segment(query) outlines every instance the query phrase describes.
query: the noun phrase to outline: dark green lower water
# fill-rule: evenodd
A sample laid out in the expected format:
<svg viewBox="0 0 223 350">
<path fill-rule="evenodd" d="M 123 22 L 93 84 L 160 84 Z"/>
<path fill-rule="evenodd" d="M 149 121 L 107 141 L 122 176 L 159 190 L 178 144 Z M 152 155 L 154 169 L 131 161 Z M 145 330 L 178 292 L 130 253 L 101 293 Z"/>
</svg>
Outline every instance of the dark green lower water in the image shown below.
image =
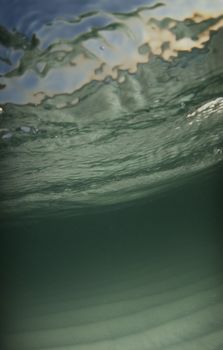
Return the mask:
<svg viewBox="0 0 223 350">
<path fill-rule="evenodd" d="M 58 218 L 40 220 L 34 224 L 22 218 L 19 225 L 4 227 L 4 234 L 1 234 L 1 245 L 4 249 L 4 294 L 1 298 L 3 310 L 2 318 L 5 349 L 125 349 L 208 349 L 212 350 L 221 349 L 223 345 L 223 334 L 222 330 L 223 318 L 222 213 L 222 171 L 219 167 L 213 171 L 196 178 L 178 189 L 170 191 L 155 199 L 117 210 L 87 214 L 72 218 Z"/>
</svg>

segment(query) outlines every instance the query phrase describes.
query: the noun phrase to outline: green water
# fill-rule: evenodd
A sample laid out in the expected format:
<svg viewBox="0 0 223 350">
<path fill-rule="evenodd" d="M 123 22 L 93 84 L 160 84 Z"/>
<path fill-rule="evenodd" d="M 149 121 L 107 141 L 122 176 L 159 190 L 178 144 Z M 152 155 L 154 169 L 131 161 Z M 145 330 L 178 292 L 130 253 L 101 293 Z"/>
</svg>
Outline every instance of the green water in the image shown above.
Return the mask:
<svg viewBox="0 0 223 350">
<path fill-rule="evenodd" d="M 0 0 L 1 10 L 0 19 L 0 236 L 2 277 L 1 292 L 1 337 L 3 350 L 223 350 L 222 198 L 223 120 L 223 8 L 221 0 L 212 1 L 132 1 L 127 4 L 88 1 L 84 4 L 67 0 L 49 10 L 49 3 L 41 1 L 31 6 L 28 0 L 8 2 Z"/>
<path fill-rule="evenodd" d="M 5 275 L 4 279 L 5 293 L 3 306 L 4 312 L 4 329 L 6 349 L 176 349 L 203 349 L 205 344 L 206 349 L 220 349 L 223 344 L 222 321 L 222 294 L 223 290 L 222 267 L 222 173 L 219 169 L 156 199 L 127 208 L 93 214 L 89 213 L 75 218 L 51 218 L 33 223 L 22 220 L 19 225 L 4 230 L 4 245 Z"/>
</svg>

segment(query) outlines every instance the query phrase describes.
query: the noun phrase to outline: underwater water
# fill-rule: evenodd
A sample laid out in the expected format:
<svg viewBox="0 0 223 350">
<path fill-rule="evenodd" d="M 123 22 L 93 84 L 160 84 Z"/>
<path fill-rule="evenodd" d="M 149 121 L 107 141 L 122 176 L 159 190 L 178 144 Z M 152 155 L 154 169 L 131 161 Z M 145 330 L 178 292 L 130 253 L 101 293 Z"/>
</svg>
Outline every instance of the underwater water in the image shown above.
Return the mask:
<svg viewBox="0 0 223 350">
<path fill-rule="evenodd" d="M 223 283 L 221 251 L 222 245 L 223 80 L 223 1 L 151 1 L 78 1 L 34 2 L 30 0 L 10 1 L 0 0 L 0 190 L 2 266 L 3 274 L 1 331 L 4 349 L 13 350 L 51 349 L 90 350 L 171 350 L 219 350 L 223 348 Z"/>
</svg>

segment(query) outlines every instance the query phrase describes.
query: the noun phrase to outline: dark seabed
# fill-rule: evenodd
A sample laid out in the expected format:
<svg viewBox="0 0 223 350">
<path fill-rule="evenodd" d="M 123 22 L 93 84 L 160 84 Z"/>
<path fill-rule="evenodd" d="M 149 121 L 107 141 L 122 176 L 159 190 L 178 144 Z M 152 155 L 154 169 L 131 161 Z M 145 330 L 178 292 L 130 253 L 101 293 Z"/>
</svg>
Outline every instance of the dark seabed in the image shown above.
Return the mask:
<svg viewBox="0 0 223 350">
<path fill-rule="evenodd" d="M 64 1 L 0 0 L 0 188 L 1 303 L 1 337 L 3 350 L 223 350 L 223 268 L 222 254 L 223 198 L 223 1 L 150 0 L 112 1 Z"/>
</svg>

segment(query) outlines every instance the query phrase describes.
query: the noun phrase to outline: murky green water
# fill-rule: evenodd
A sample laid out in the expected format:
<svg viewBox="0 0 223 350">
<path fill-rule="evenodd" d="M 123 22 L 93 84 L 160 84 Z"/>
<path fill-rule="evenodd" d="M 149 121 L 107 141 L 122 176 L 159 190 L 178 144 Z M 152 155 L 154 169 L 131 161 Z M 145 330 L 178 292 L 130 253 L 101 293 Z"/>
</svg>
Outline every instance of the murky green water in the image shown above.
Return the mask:
<svg viewBox="0 0 223 350">
<path fill-rule="evenodd" d="M 223 348 L 222 275 L 222 198 L 223 118 L 223 4 L 221 0 L 209 1 L 136 1 L 107 3 L 58 1 L 57 6 L 25 0 L 21 2 L 0 0 L 0 128 L 1 238 L 3 270 L 2 307 L 2 337 L 4 349 L 15 350 L 49 349 L 100 350 L 181 350 L 219 350 Z"/>
</svg>

